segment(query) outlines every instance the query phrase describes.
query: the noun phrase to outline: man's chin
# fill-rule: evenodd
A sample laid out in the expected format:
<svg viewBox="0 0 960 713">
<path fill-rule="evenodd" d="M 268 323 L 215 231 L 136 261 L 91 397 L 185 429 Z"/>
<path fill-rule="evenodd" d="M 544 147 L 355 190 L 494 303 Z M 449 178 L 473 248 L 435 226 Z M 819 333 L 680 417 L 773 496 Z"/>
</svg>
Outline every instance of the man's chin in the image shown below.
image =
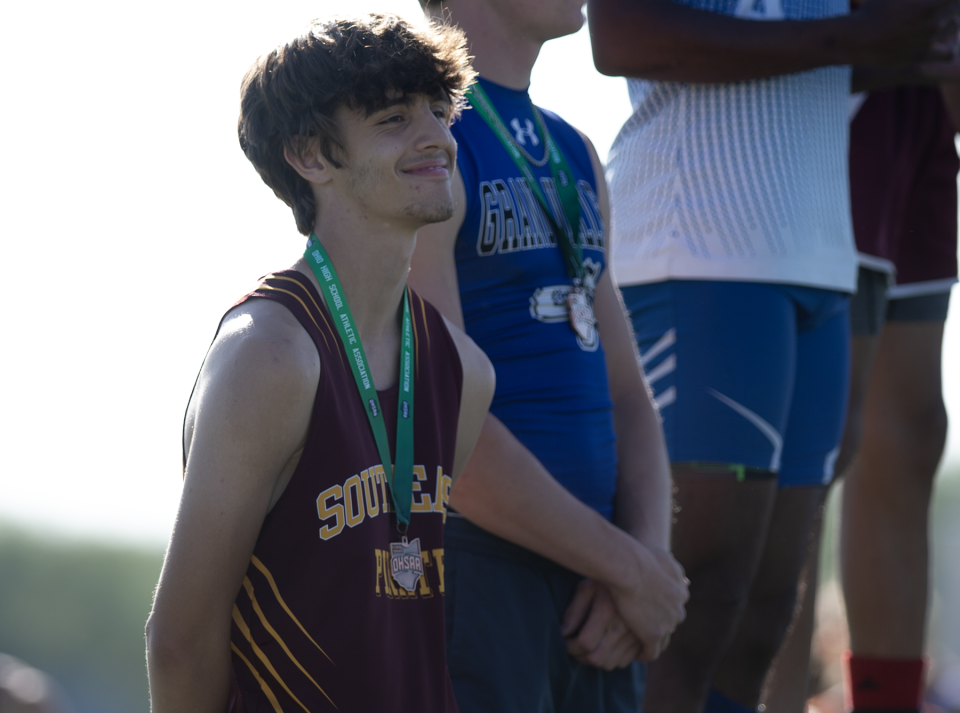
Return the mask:
<svg viewBox="0 0 960 713">
<path fill-rule="evenodd" d="M 407 211 L 407 215 L 422 225 L 425 225 L 444 222 L 453 217 L 455 208 L 453 201 L 452 200 L 430 205 L 426 205 L 422 204 L 410 206 Z"/>
</svg>

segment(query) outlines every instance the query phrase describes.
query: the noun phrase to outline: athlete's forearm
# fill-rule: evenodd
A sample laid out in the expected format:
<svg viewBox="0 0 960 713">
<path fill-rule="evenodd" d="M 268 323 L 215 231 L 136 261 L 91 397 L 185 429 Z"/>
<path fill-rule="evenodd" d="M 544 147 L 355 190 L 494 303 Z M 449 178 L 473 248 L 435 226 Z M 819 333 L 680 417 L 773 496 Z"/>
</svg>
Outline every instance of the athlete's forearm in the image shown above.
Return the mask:
<svg viewBox="0 0 960 713">
<path fill-rule="evenodd" d="M 617 525 L 631 534 L 648 548 L 669 551 L 672 513 L 672 487 L 669 462 L 657 412 L 646 393 L 642 391 L 629 397 L 621 397 L 614 404 L 614 422 L 617 435 L 619 472 L 614 519 Z"/>
<path fill-rule="evenodd" d="M 734 18 L 687 7 L 669 0 L 645 0 L 641 3 L 622 0 L 589 0 L 588 7 L 595 65 L 601 73 L 614 76 L 638 77 L 667 81 L 702 82 L 730 82 L 762 78 L 850 62 L 850 55 L 837 40 L 849 32 L 847 17 L 801 22 L 758 22 Z"/>
<path fill-rule="evenodd" d="M 743 81 L 793 73 L 831 65 L 891 65 L 916 62 L 930 57 L 930 47 L 939 22 L 935 14 L 948 3 L 938 0 L 895 11 L 886 0 L 870 0 L 864 10 L 849 15 L 802 21 L 752 21 L 691 8 L 669 0 L 588 0 L 594 58 L 598 71 L 613 76 L 641 77 L 655 80 L 711 83 Z"/>
<path fill-rule="evenodd" d="M 147 660 L 151 707 L 151 713 L 223 713 L 227 708 L 230 680 L 230 654 L 228 629 L 222 636 L 210 637 L 200 631 L 189 634 L 183 630 L 179 633 L 152 614 L 147 626 Z"/>
<path fill-rule="evenodd" d="M 451 506 L 474 523 L 492 533 L 552 560 L 578 573 L 618 589 L 631 589 L 637 585 L 647 558 L 643 546 L 628 534 L 610 523 L 563 488 L 495 416 L 488 415 L 474 453 L 451 493 Z"/>
<path fill-rule="evenodd" d="M 614 522 L 650 549 L 669 551 L 671 518 L 671 484 L 668 457 L 659 418 L 651 399 L 641 368 L 636 344 L 619 291 L 613 285 L 609 268 L 601 278 L 596 290 L 594 305 L 604 350 L 613 409 L 614 427 L 617 439 L 618 475 Z"/>
</svg>

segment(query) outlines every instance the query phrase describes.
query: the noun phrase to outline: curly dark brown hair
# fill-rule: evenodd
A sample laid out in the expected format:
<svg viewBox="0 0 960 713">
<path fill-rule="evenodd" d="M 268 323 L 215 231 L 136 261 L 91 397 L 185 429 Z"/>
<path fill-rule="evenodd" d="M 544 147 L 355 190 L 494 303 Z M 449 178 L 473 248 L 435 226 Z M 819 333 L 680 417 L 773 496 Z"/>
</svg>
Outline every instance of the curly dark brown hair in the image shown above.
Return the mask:
<svg viewBox="0 0 960 713">
<path fill-rule="evenodd" d="M 339 167 L 334 155 L 345 155 L 334 117 L 341 106 L 370 115 L 394 102 L 399 94 L 447 95 L 456 117 L 464 105 L 463 93 L 475 77 L 466 52 L 466 38 L 458 28 L 436 22 L 418 28 L 394 15 L 374 14 L 362 17 L 334 17 L 311 22 L 305 33 L 259 58 L 247 72 L 241 85 L 241 109 L 238 125 L 240 146 L 265 183 L 293 210 L 299 232 L 307 235 L 313 230 L 317 208 L 310 185 L 284 159 L 285 146 L 301 152 L 305 142 L 318 147 L 327 160 Z"/>
</svg>

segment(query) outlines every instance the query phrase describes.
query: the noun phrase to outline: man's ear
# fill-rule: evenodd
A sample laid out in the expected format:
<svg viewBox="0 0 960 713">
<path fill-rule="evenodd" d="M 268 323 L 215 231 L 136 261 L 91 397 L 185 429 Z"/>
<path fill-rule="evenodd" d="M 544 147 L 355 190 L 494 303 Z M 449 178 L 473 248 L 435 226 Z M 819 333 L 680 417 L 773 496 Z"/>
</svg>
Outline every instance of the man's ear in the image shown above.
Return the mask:
<svg viewBox="0 0 960 713">
<path fill-rule="evenodd" d="M 335 167 L 331 161 L 323 156 L 316 143 L 312 141 L 296 141 L 292 144 L 284 146 L 284 157 L 287 162 L 299 175 L 310 183 L 324 184 L 332 180 L 332 171 Z"/>
</svg>

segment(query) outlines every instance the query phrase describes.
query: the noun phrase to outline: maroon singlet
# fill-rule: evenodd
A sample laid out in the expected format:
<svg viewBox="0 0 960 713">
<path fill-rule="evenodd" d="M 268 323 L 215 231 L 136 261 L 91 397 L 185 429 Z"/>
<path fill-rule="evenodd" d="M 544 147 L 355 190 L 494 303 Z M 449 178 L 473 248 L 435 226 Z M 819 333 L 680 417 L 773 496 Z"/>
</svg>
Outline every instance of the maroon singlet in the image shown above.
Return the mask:
<svg viewBox="0 0 960 713">
<path fill-rule="evenodd" d="M 234 609 L 231 642 L 234 681 L 230 713 L 293 711 L 356 713 L 379 711 L 419 713 L 453 713 L 457 710 L 446 665 L 443 596 L 443 532 L 453 464 L 462 379 L 459 355 L 439 313 L 415 293 L 410 294 L 415 342 L 414 491 L 408 539 L 419 538 L 425 572 L 412 594 L 394 582 L 389 571 L 390 543 L 400 540 L 375 442 L 339 337 L 315 288 L 303 274 L 292 270 L 270 274 L 237 305 L 252 299 L 271 299 L 289 308 L 314 341 L 320 357 L 321 373 L 305 449 L 286 490 L 264 521 Z M 398 386 L 378 392 L 394 454 Z"/>
<path fill-rule="evenodd" d="M 957 276 L 957 174 L 960 167 L 954 141 L 955 131 L 937 87 L 902 87 L 870 93 L 851 124 L 850 151 L 851 204 L 856 243 L 859 252 L 887 260 L 895 264 L 897 285 L 947 279 Z"/>
</svg>

